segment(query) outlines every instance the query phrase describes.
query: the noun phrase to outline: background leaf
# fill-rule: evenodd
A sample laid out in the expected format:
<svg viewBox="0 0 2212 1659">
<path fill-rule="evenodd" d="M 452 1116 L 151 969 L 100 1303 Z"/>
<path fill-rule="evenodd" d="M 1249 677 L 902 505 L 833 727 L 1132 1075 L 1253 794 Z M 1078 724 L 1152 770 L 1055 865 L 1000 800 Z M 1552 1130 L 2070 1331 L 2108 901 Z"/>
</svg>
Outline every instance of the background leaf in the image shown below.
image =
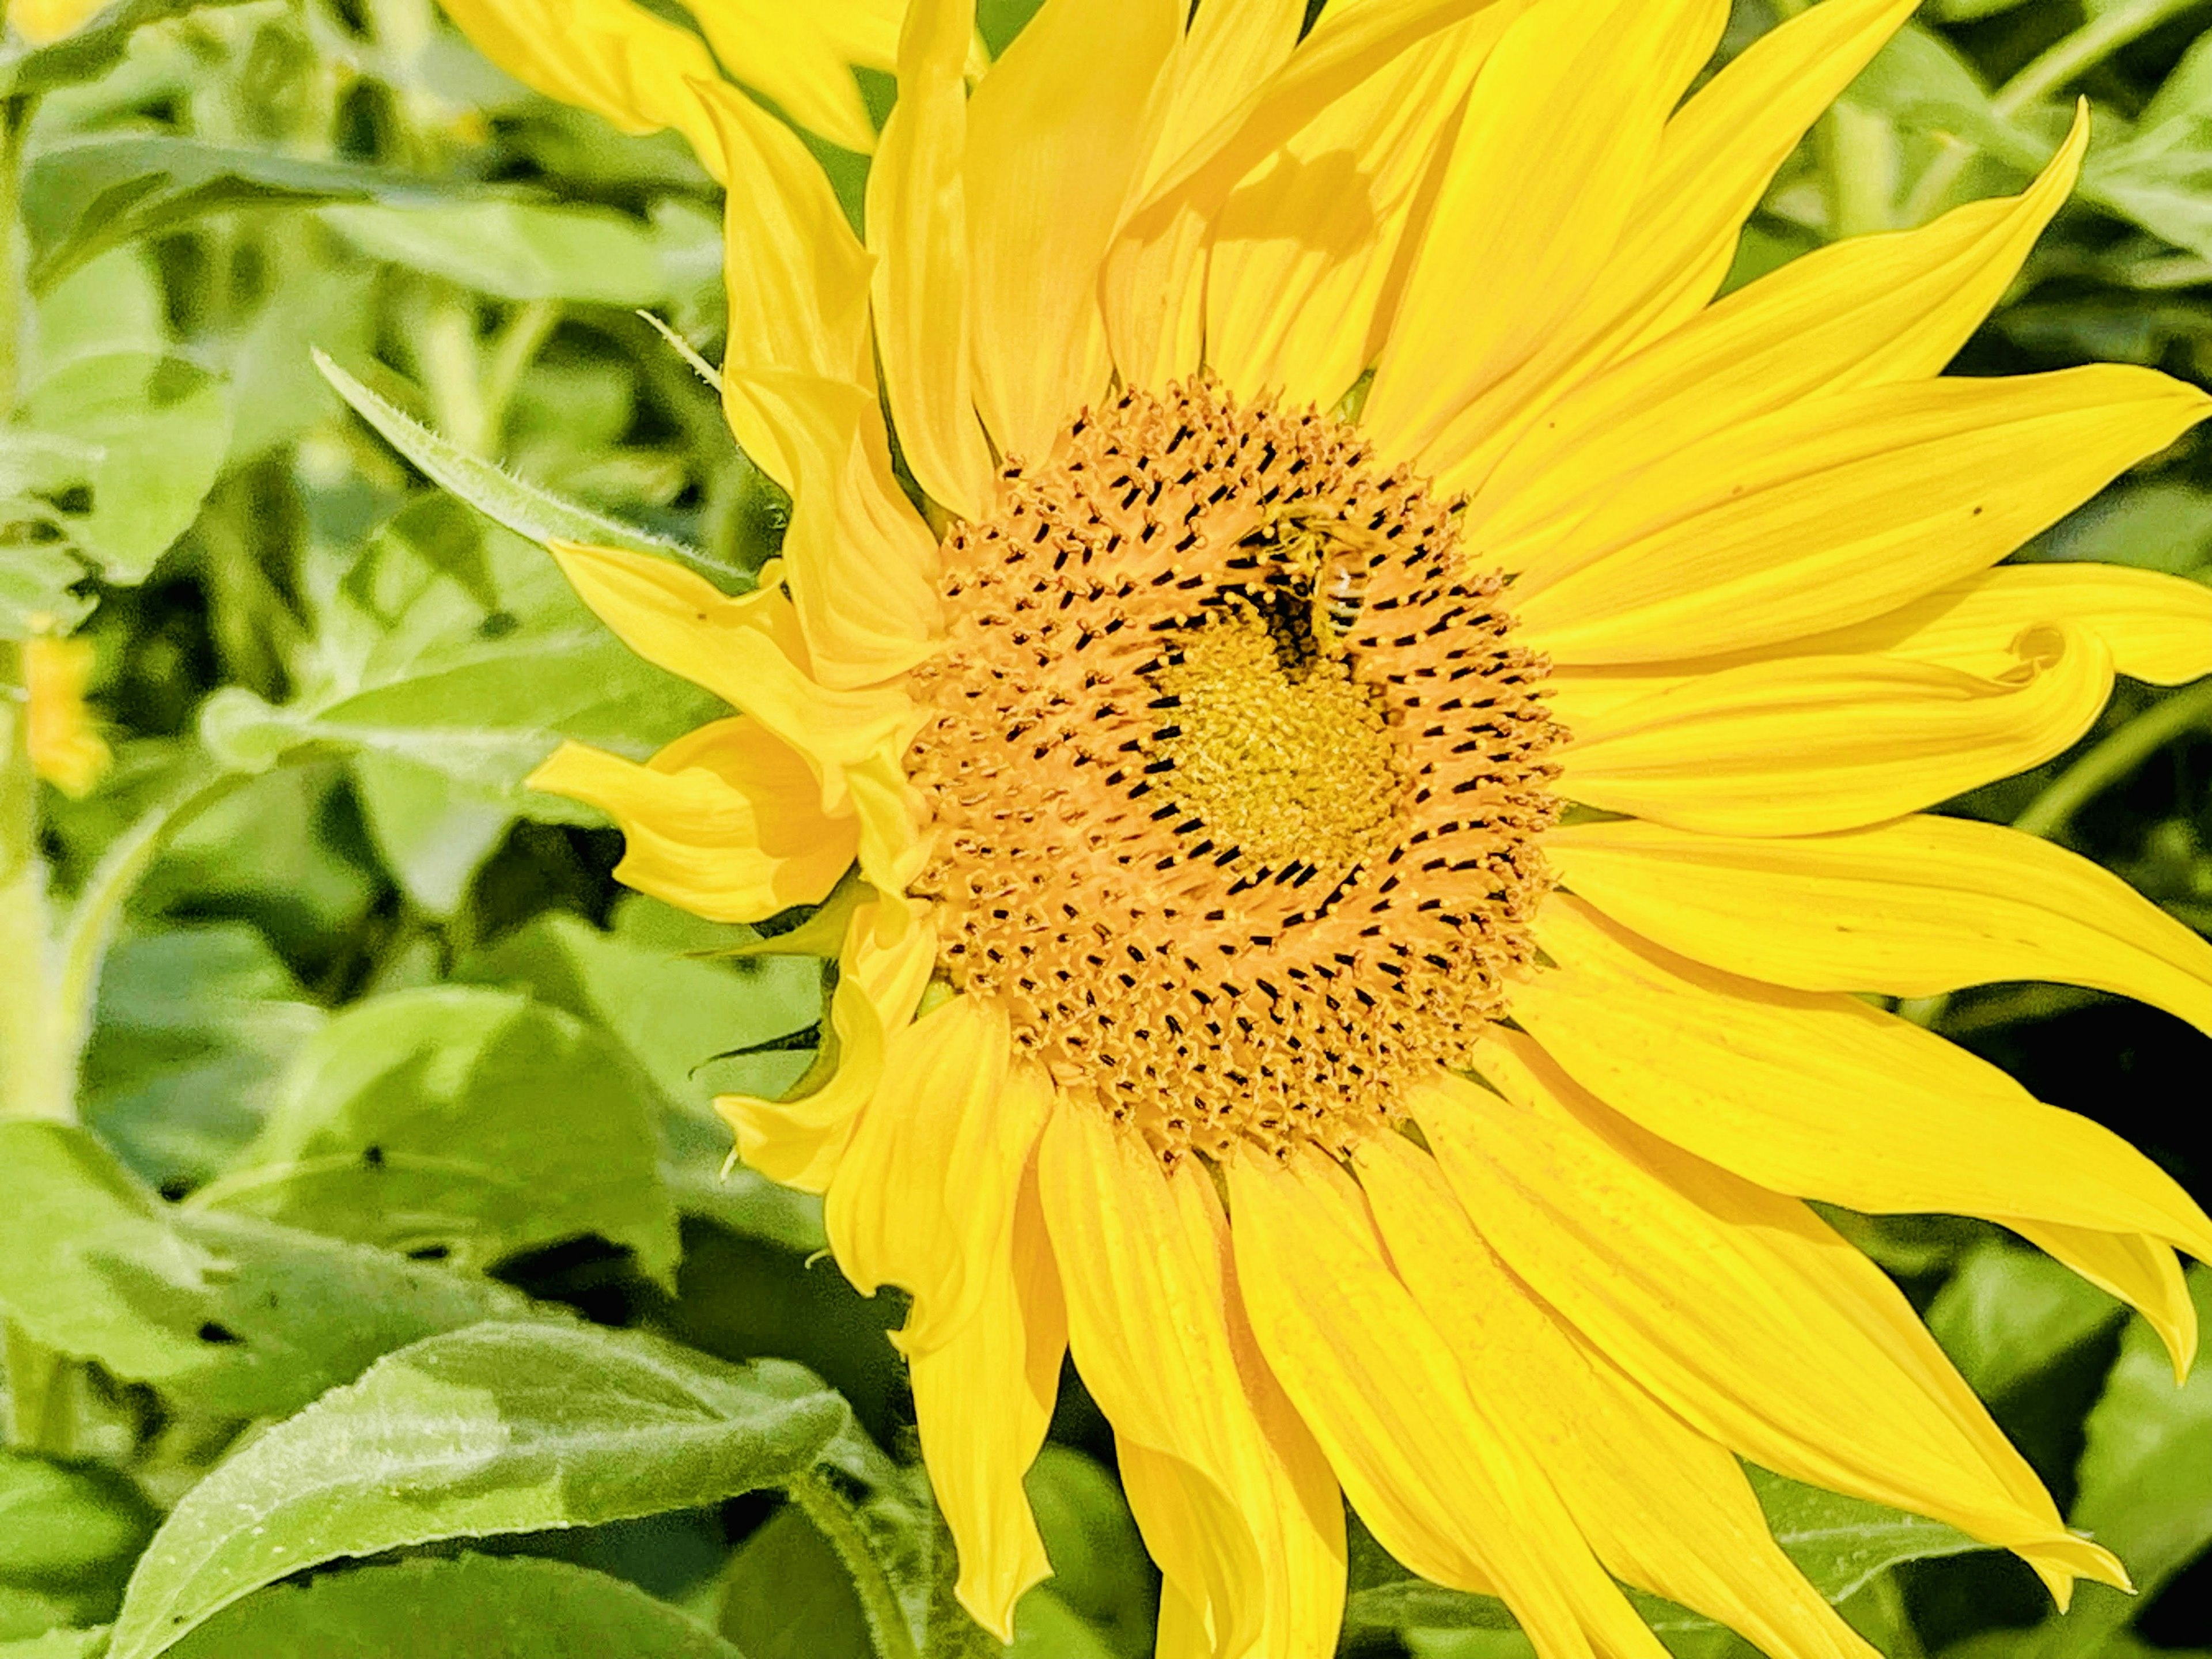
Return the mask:
<svg viewBox="0 0 2212 1659">
<path fill-rule="evenodd" d="M 226 1608 L 170 1650 L 180 1659 L 415 1659 L 431 1653 L 489 1659 L 754 1659 L 657 1599 L 616 1578 L 556 1561 L 465 1553 L 453 1559 L 417 1559 L 318 1575 L 306 1583 L 270 1589 Z"/>
<path fill-rule="evenodd" d="M 195 1204 L 264 1218 L 481 1270 L 509 1255 L 592 1232 L 633 1251 L 643 1273 L 667 1283 L 678 1255 L 674 1209 L 661 1182 L 656 1117 L 621 1058 L 591 1027 L 520 995 L 447 986 L 395 994 L 339 1014 L 302 1046 L 281 1087 L 264 1129 L 224 1177 L 196 1194 Z"/>
<path fill-rule="evenodd" d="M 362 1377 L 254 1440 L 193 1491 L 165 1522 L 134 1577 L 114 1632 L 110 1659 L 149 1659 L 250 1591 L 319 1563 L 438 1540 L 585 1524 L 701 1504 L 793 1479 L 810 1468 L 851 1422 L 842 1401 L 796 1367 L 770 1362 L 734 1369 L 653 1340 L 580 1328 L 490 1323 L 427 1340 L 386 1358 Z"/>
<path fill-rule="evenodd" d="M 142 1187 L 88 1134 L 60 1125 L 0 1121 L 0 1168 L 7 1170 L 14 1237 L 0 1255 L 0 1309 L 39 1341 L 60 1353 L 94 1359 L 118 1378 L 151 1383 L 208 1413 L 277 1417 L 357 1375 L 379 1355 L 420 1338 L 491 1317 L 526 1316 L 526 1304 L 512 1291 L 389 1255 L 246 1218 L 180 1212 Z"/>
</svg>

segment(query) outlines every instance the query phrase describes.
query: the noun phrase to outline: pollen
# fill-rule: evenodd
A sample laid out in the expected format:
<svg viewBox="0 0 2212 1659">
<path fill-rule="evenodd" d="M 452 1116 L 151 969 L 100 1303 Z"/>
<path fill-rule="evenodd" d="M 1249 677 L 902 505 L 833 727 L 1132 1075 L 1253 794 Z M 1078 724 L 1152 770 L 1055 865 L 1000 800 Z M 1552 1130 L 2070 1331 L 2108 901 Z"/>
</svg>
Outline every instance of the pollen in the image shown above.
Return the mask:
<svg viewBox="0 0 2212 1659">
<path fill-rule="evenodd" d="M 931 856 L 914 890 L 939 904 L 942 969 L 961 990 L 1000 1000 L 1022 1044 L 1063 1090 L 1139 1127 L 1164 1161 L 1251 1142 L 1279 1152 L 1304 1142 L 1340 1156 L 1397 1118 L 1402 1090 L 1440 1066 L 1462 1065 L 1534 957 L 1528 925 L 1551 879 L 1540 841 L 1556 817 L 1552 754 L 1563 738 L 1543 698 L 1544 661 L 1514 642 L 1498 574 L 1481 571 L 1458 539 L 1456 509 L 1407 471 L 1381 468 L 1357 427 L 1313 413 L 1243 404 L 1202 380 L 1156 394 L 1134 391 L 1073 422 L 1040 464 L 1008 461 L 988 519 L 954 525 L 943 547 L 944 643 L 912 678 L 926 716 L 908 763 L 931 820 Z"/>
</svg>

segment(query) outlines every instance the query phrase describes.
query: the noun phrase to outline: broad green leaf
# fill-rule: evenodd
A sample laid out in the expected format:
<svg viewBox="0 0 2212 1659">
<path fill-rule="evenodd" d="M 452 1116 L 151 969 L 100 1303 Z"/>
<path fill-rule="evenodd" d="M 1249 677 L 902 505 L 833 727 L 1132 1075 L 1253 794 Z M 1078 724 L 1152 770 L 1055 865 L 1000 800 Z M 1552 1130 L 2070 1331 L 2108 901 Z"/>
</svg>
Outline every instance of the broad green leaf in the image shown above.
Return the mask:
<svg viewBox="0 0 2212 1659">
<path fill-rule="evenodd" d="M 264 1130 L 229 1174 L 195 1195 L 191 1202 L 413 1253 L 433 1252 L 477 1271 L 516 1254 L 591 1233 L 631 1249 L 647 1275 L 669 1284 L 679 1249 L 673 1207 L 659 1180 L 656 1115 L 619 1053 L 580 1021 L 519 994 L 446 986 L 374 997 L 342 1012 L 302 1047 L 282 1084 Z"/>
<path fill-rule="evenodd" d="M 1946 1525 L 1790 1481 L 1753 1468 L 1747 1470 L 1777 1540 L 1818 1590 L 1832 1602 L 1840 1602 L 1855 1595 L 1880 1574 L 1905 1561 L 1957 1554 L 1985 1547 Z M 1503 1603 L 1493 1598 L 1449 1590 L 1410 1577 L 1354 1591 L 1347 1603 L 1346 1627 L 1510 1631 L 1517 1628 Z M 1653 1629 L 1672 1638 L 1715 1630 L 1711 1621 L 1655 1597 L 1632 1591 L 1632 1598 Z"/>
<path fill-rule="evenodd" d="M 1109 1641 L 1091 1622 L 1072 1609 L 1048 1585 L 1040 1585 L 1024 1595 L 1016 1610 L 1014 1642 L 1004 1650 L 1009 1659 L 1111 1659 L 1129 1650 Z"/>
<path fill-rule="evenodd" d="M 537 543 L 577 542 L 652 553 L 675 558 L 723 582 L 743 581 L 743 576 L 694 549 L 600 515 L 507 473 L 495 464 L 465 451 L 398 409 L 318 351 L 313 357 L 318 368 L 347 404 L 427 476 L 500 526 Z"/>
<path fill-rule="evenodd" d="M 2181 482 L 2161 480 L 2107 490 L 2031 544 L 2022 556 L 2034 560 L 2112 562 L 2180 574 L 2200 573 L 2212 562 L 2212 495 Z"/>
<path fill-rule="evenodd" d="M 154 1182 L 198 1184 L 211 1178 L 258 1133 L 283 1066 L 326 1021 L 258 929 L 231 921 L 126 935 L 110 950 L 102 971 L 94 1024 L 81 1082 L 84 1116 L 143 1175 Z"/>
<path fill-rule="evenodd" d="M 522 787 L 528 772 L 565 736 L 638 757 L 720 712 L 715 699 L 633 654 L 586 609 L 543 550 L 472 514 L 447 496 L 422 495 L 317 580 L 315 638 L 295 667 L 295 701 L 276 708 L 240 685 L 222 687 L 201 709 L 200 732 L 212 749 L 238 768 L 258 770 L 304 744 L 384 755 L 436 770 L 482 803 L 503 802 L 515 813 L 564 822 L 599 822 L 591 809 Z"/>
<path fill-rule="evenodd" d="M 140 1185 L 89 1133 L 63 1125 L 0 1121 L 0 1170 L 7 1170 L 11 1225 L 0 1250 L 0 1309 L 43 1345 L 67 1356 L 94 1359 L 118 1379 L 150 1383 L 209 1414 L 280 1416 L 359 1373 L 380 1355 L 428 1335 L 493 1317 L 521 1318 L 530 1304 L 506 1288 L 377 1251 L 247 1218 L 179 1212 Z"/>
<path fill-rule="evenodd" d="M 22 429 L 95 448 L 99 459 L 88 468 L 88 504 L 58 505 L 47 518 L 113 582 L 131 583 L 143 580 L 162 553 L 190 527 L 214 481 L 228 447 L 231 421 L 229 397 L 221 381 L 183 358 L 133 350 L 81 357 L 63 364 L 32 390 L 16 419 Z"/>
<path fill-rule="evenodd" d="M 107 1633 L 106 1627 L 80 1630 L 58 1629 L 23 1641 L 0 1640 L 0 1659 L 100 1659 L 106 1650 Z"/>
<path fill-rule="evenodd" d="M 606 1575 L 555 1560 L 464 1553 L 455 1559 L 415 1559 L 319 1575 L 308 1583 L 267 1589 L 226 1608 L 173 1649 L 178 1659 L 422 1659 L 433 1654 L 465 1659 L 755 1659 L 644 1590 Z"/>
<path fill-rule="evenodd" d="M 287 959 L 313 967 L 325 963 L 334 945 L 362 923 L 379 901 L 383 884 L 349 829 L 342 771 L 334 764 L 302 763 L 245 782 L 174 833 L 132 896 L 132 914 L 149 918 L 168 915 L 188 920 L 236 919 L 252 922 Z"/>
<path fill-rule="evenodd" d="M 875 1659 L 866 1619 L 851 1578 L 830 1543 L 797 1506 L 786 1505 L 748 1536 L 725 1572 L 719 1629 L 750 1659 Z"/>
<path fill-rule="evenodd" d="M 1093 1639 L 1127 1659 L 1143 1659 L 1150 1651 L 1157 1608 L 1157 1573 L 1146 1555 L 1126 1500 L 1114 1478 L 1093 1459 L 1068 1447 L 1048 1443 L 1026 1474 L 1025 1485 L 1054 1574 L 1049 1583 L 1050 1595 L 1096 1630 Z M 1048 1625 L 1056 1616 L 1042 1614 Z"/>
<path fill-rule="evenodd" d="M 131 240 L 177 228 L 208 214 L 246 208 L 344 202 L 441 204 L 453 200 L 452 185 L 357 163 L 301 158 L 276 152 L 230 147 L 173 135 L 100 135 L 55 145 L 40 152 L 27 173 L 23 216 L 32 240 L 32 283 L 41 292 L 93 258 Z"/>
<path fill-rule="evenodd" d="M 696 960 L 591 927 L 575 917 L 556 914 L 543 917 L 459 964 L 454 976 L 462 981 L 511 986 L 563 1010 L 618 1042 L 641 1072 L 654 1084 L 669 1108 L 666 1181 L 684 1211 L 807 1254 L 823 1248 L 818 1199 L 782 1188 L 740 1166 L 722 1173 L 731 1144 L 729 1130 L 711 1111 L 708 1097 L 720 1088 L 779 1094 L 806 1064 L 806 1054 L 767 1054 L 717 1063 L 714 1057 L 804 1028 L 819 1017 L 821 998 L 819 967 L 804 957 L 773 957 L 730 963 Z"/>
<path fill-rule="evenodd" d="M 39 94 L 91 80 L 103 74 L 124 55 L 131 36 L 142 27 L 208 6 L 235 4 L 240 0 L 122 0 L 104 9 L 73 33 L 42 46 L 0 52 L 0 97 Z"/>
<path fill-rule="evenodd" d="M 432 916 L 449 917 L 458 909 L 474 876 L 501 842 L 515 818 L 513 805 L 493 792 L 467 787 L 433 767 L 392 754 L 365 750 L 352 757 L 351 768 L 366 825 L 386 864 L 413 901 Z"/>
<path fill-rule="evenodd" d="M 95 1464 L 58 1463 L 26 1452 L 0 1450 L 0 1640 L 40 1635 L 55 1625 L 83 1626 L 112 1617 L 131 1566 L 154 1530 L 157 1516 L 151 1505 L 126 1478 Z"/>
<path fill-rule="evenodd" d="M 2045 1255 L 1999 1243 L 1990 1243 L 1973 1252 L 1960 1266 L 1927 1311 L 1929 1329 L 1979 1395 L 1994 1401 L 2031 1382 L 2075 1347 L 2109 1328 L 2125 1311 L 2118 1302 Z"/>
<path fill-rule="evenodd" d="M 2186 1385 L 2177 1387 L 2165 1348 L 2145 1322 L 2134 1320 L 2126 1330 L 2119 1358 L 2086 1424 L 2087 1443 L 2078 1469 L 2079 1492 L 2069 1522 L 2119 1555 L 2139 1589 L 2136 1598 L 2092 1583 L 2079 1585 L 2071 1613 L 2015 1638 L 2017 1659 L 2100 1659 L 2114 1650 L 2121 1632 L 2158 1589 L 2212 1542 L 2212 1372 L 2200 1364 Z M 2212 1322 L 2212 1272 L 2199 1265 L 2190 1269 L 2189 1285 L 2201 1321 Z"/>
<path fill-rule="evenodd" d="M 2212 52 L 2202 40 L 2183 58 L 2144 111 L 2131 136 L 2094 148 L 2084 166 L 2081 188 L 2085 197 L 2174 245 L 2203 256 L 2212 252 Z"/>
<path fill-rule="evenodd" d="M 732 1367 L 653 1338 L 591 1328 L 491 1322 L 434 1338 L 386 1357 L 360 1378 L 253 1439 L 183 1498 L 145 1553 L 115 1626 L 110 1659 L 149 1659 L 248 1593 L 313 1565 L 424 1542 L 590 1524 L 703 1504 L 800 1478 L 851 1429 L 849 1409 L 808 1373 L 777 1361 Z"/>
<path fill-rule="evenodd" d="M 661 304 L 676 287 L 659 240 L 651 230 L 626 216 L 602 208 L 489 200 L 407 208 L 372 205 L 326 207 L 319 216 L 358 248 L 374 258 L 440 276 L 495 297 L 516 301 L 561 300 L 635 308 Z"/>
</svg>

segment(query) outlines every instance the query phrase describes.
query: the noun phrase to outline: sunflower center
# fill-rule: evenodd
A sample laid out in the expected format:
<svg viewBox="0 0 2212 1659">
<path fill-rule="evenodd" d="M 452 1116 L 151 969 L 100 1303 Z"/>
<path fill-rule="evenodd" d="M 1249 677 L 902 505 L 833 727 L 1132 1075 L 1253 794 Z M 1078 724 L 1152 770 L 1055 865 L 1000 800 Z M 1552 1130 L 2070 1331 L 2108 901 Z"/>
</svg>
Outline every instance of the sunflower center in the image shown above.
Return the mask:
<svg viewBox="0 0 2212 1659">
<path fill-rule="evenodd" d="M 1222 843 L 1278 867 L 1301 861 L 1339 874 L 1388 851 L 1396 816 L 1399 776 L 1397 752 L 1374 690 L 1354 681 L 1346 659 L 1321 650 L 1309 629 L 1234 598 L 1212 615 L 1179 631 L 1169 659 L 1151 677 L 1169 723 L 1153 735 L 1153 753 L 1170 764 L 1173 793 Z"/>
<path fill-rule="evenodd" d="M 1307 1141 L 1340 1154 L 1396 1117 L 1401 1091 L 1440 1065 L 1462 1064 L 1534 956 L 1527 924 L 1550 881 L 1538 841 L 1556 814 L 1548 754 L 1559 739 L 1540 692 L 1544 665 L 1512 642 L 1496 578 L 1468 572 L 1453 510 L 1405 471 L 1382 471 L 1356 428 L 1316 415 L 1240 406 L 1205 382 L 1159 393 L 1134 392 L 1073 422 L 1040 463 L 1009 462 L 990 518 L 955 526 L 943 547 L 947 629 L 939 653 L 912 677 L 926 718 L 907 768 L 933 820 L 932 856 L 914 889 L 939 904 L 942 967 L 962 989 L 1006 1006 L 1018 1038 L 1066 1091 L 1139 1127 L 1164 1160 L 1249 1141 L 1277 1150 Z"/>
</svg>

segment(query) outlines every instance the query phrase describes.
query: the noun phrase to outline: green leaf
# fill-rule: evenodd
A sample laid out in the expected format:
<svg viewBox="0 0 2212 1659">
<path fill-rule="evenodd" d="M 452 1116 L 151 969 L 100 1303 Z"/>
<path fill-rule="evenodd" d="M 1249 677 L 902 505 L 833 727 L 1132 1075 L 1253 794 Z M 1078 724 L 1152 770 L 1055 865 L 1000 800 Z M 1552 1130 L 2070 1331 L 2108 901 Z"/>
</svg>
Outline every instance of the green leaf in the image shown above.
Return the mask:
<svg viewBox="0 0 2212 1659">
<path fill-rule="evenodd" d="M 97 1362 L 118 1379 L 150 1383 L 213 1415 L 279 1416 L 356 1375 L 379 1355 L 428 1335 L 491 1317 L 522 1317 L 530 1304 L 505 1288 L 376 1251 L 246 1218 L 180 1212 L 138 1184 L 89 1133 L 64 1125 L 0 1121 L 0 1168 L 8 1170 L 11 1225 L 0 1254 L 0 1308 L 48 1349 Z"/>
<path fill-rule="evenodd" d="M 605 517 L 507 473 L 495 465 L 459 447 L 395 407 L 318 351 L 313 356 L 318 368 L 348 404 L 426 476 L 499 525 L 540 544 L 558 541 L 594 544 L 666 556 L 724 582 L 743 582 L 743 574 L 690 547 Z"/>
<path fill-rule="evenodd" d="M 799 1478 L 851 1427 L 848 1407 L 805 1370 L 773 1360 L 736 1368 L 653 1339 L 586 1328 L 488 1323 L 429 1340 L 385 1358 L 360 1378 L 253 1439 L 183 1498 L 144 1555 L 115 1627 L 110 1659 L 149 1659 L 249 1592 L 317 1564 L 441 1540 L 586 1525 L 702 1504 Z"/>
<path fill-rule="evenodd" d="M 132 584 L 143 579 L 162 553 L 190 527 L 216 477 L 228 445 L 231 421 L 229 397 L 219 380 L 184 359 L 140 350 L 78 357 L 62 365 L 32 390 L 16 420 L 24 429 L 94 448 L 99 459 L 88 468 L 89 503 L 57 505 L 46 517 L 112 581 Z"/>
<path fill-rule="evenodd" d="M 26 1641 L 0 1641 L 0 1659 L 100 1659 L 106 1650 L 107 1630 L 104 1627 L 83 1630 L 58 1629 Z"/>
<path fill-rule="evenodd" d="M 516 817 L 513 804 L 495 791 L 471 787 L 432 767 L 398 755 L 366 750 L 352 757 L 351 769 L 366 826 L 385 862 L 415 902 L 433 917 L 449 918 L 459 908 L 476 873 L 502 841 Z"/>
<path fill-rule="evenodd" d="M 34 157 L 24 182 L 24 221 L 32 240 L 31 283 L 41 293 L 92 258 L 124 243 L 181 227 L 209 214 L 246 208 L 335 203 L 450 203 L 455 192 L 452 185 L 374 167 L 220 145 L 172 134 L 86 137 L 44 149 Z"/>
<path fill-rule="evenodd" d="M 146 25 L 188 13 L 202 7 L 238 4 L 240 0 L 125 0 L 106 8 L 73 33 L 42 46 L 0 54 L 0 96 L 35 94 L 96 78 L 121 59 L 134 33 Z"/>
<path fill-rule="evenodd" d="M 654 1085 L 668 1108 L 666 1181 L 683 1209 L 739 1232 L 808 1254 L 823 1248 L 819 1199 L 781 1187 L 740 1166 L 722 1173 L 731 1143 L 730 1131 L 712 1114 L 708 1097 L 718 1088 L 778 1095 L 806 1064 L 806 1055 L 778 1054 L 711 1065 L 713 1056 L 805 1026 L 818 1017 L 822 994 L 817 964 L 800 957 L 764 958 L 731 964 L 696 960 L 595 929 L 571 915 L 546 915 L 458 965 L 457 980 L 512 986 L 563 1010 L 620 1043 L 639 1071 Z"/>
<path fill-rule="evenodd" d="M 746 1540 L 725 1571 L 720 1628 L 750 1659 L 876 1659 L 866 1619 L 850 1577 L 828 1540 L 798 1507 L 787 1505 L 773 1515 Z"/>
<path fill-rule="evenodd" d="M 2106 490 L 2033 543 L 2022 557 L 2039 561 L 2087 561 L 2122 564 L 2180 574 L 2198 573 L 2212 563 L 2212 495 L 2183 483 L 2162 480 Z"/>
<path fill-rule="evenodd" d="M 368 205 L 326 208 L 320 217 L 369 256 L 444 277 L 489 295 L 514 301 L 556 300 L 632 307 L 657 306 L 670 297 L 675 285 L 659 237 L 635 220 L 605 208 L 488 200 L 409 208 Z"/>
<path fill-rule="evenodd" d="M 97 1465 L 58 1463 L 26 1452 L 0 1450 L 0 1639 L 39 1635 L 56 1624 L 84 1626 L 114 1615 L 132 1565 L 155 1529 L 156 1512 L 127 1479 Z M 34 1627 L 15 1627 L 9 1613 L 11 1605 L 23 1611 L 40 1611 Z"/>
<path fill-rule="evenodd" d="M 110 949 L 102 970 L 94 1024 L 81 1082 L 85 1118 L 149 1180 L 198 1184 L 213 1177 L 258 1133 L 280 1073 L 299 1046 L 322 1027 L 328 1016 L 311 1002 L 262 933 L 245 923 L 230 921 L 126 936 Z"/>
<path fill-rule="evenodd" d="M 173 1649 L 178 1659 L 422 1659 L 424 1655 L 450 1655 L 463 1659 L 754 1659 L 641 1589 L 604 1574 L 555 1560 L 464 1553 L 455 1559 L 416 1559 L 319 1575 L 307 1583 L 267 1589 L 226 1608 Z"/>
<path fill-rule="evenodd" d="M 1991 1243 L 1966 1256 L 1926 1313 L 1929 1329 L 1978 1395 L 1990 1401 L 1998 1400 L 2032 1382 L 2075 1348 L 2111 1327 L 2125 1311 L 2115 1299 L 2040 1252 Z"/>
<path fill-rule="evenodd" d="M 1756 1468 L 1747 1469 L 1778 1544 L 1830 1602 L 1842 1602 L 1888 1569 L 1907 1561 L 1957 1554 L 1986 1547 L 1946 1525 L 1788 1480 Z M 1502 1601 L 1407 1578 L 1354 1591 L 1347 1601 L 1346 1628 L 1511 1631 L 1517 1627 Z M 1670 1638 L 1716 1631 L 1714 1622 L 1657 1598 L 1631 1591 L 1632 1599 L 1653 1629 Z"/>
<path fill-rule="evenodd" d="M 287 1075 L 264 1131 L 230 1173 L 195 1195 L 192 1202 L 410 1252 L 435 1251 L 477 1271 L 518 1253 L 591 1233 L 631 1249 L 647 1275 L 669 1285 L 679 1250 L 673 1207 L 659 1180 L 656 1116 L 620 1054 L 593 1030 L 566 1014 L 514 994 L 446 986 L 375 997 L 342 1012 L 302 1048 Z"/>
<path fill-rule="evenodd" d="M 1150 1652 L 1157 1612 L 1157 1578 L 1117 1481 L 1094 1460 L 1070 1448 L 1048 1443 L 1040 1452 L 1024 1482 L 1054 1574 L 1049 1590 L 1057 1600 L 1097 1630 L 1092 1638 L 1127 1659 L 1143 1659 Z"/>
<path fill-rule="evenodd" d="M 324 592 L 313 645 L 299 665 L 296 701 L 276 708 L 240 685 L 222 687 L 201 708 L 200 732 L 215 751 L 241 769 L 261 769 L 303 744 L 383 755 L 435 770 L 459 786 L 459 797 L 553 821 L 599 823 L 591 809 L 522 787 L 526 775 L 565 736 L 639 757 L 721 711 L 714 698 L 636 657 L 585 608 L 545 552 L 441 495 L 422 495 L 381 528 Z"/>
<path fill-rule="evenodd" d="M 2130 1321 L 2106 1388 L 2086 1421 L 2087 1443 L 2078 1469 L 2078 1495 L 2069 1522 L 2119 1555 L 2138 1589 L 2136 1597 L 2088 1582 L 2077 1586 L 2071 1613 L 2014 1638 L 2017 1659 L 2099 1659 L 2117 1650 L 2119 1634 L 2157 1590 L 2212 1542 L 2212 1367 L 2198 1366 L 2185 1386 L 2176 1386 L 2170 1358 L 2146 1322 Z M 2200 1322 L 2212 1322 L 2212 1271 L 2198 1265 L 2189 1272 L 2189 1285 Z"/>
</svg>

